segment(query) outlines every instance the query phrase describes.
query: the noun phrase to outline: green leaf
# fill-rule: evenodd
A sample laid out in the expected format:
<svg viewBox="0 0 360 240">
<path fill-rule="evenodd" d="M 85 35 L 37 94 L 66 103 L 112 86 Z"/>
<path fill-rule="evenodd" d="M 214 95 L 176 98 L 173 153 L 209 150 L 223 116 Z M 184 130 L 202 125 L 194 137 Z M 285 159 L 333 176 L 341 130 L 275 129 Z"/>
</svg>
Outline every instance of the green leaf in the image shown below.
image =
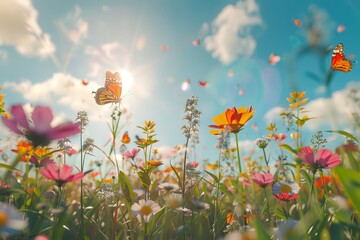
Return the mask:
<svg viewBox="0 0 360 240">
<path fill-rule="evenodd" d="M 135 194 L 134 194 L 130 180 L 128 179 L 124 173 L 125 172 L 120 171 L 119 175 L 119 179 L 121 187 L 121 188 L 126 199 L 129 203 L 132 203 L 134 198 L 135 198 Z"/>
<path fill-rule="evenodd" d="M 20 171 L 18 169 L 12 166 L 6 164 L 0 163 L 0 168 L 4 168 L 8 170 L 15 171 Z"/>
<path fill-rule="evenodd" d="M 333 170 L 338 176 L 340 182 L 343 186 L 346 194 L 349 198 L 349 199 L 352 203 L 355 209 L 357 210 L 358 214 L 360 214 L 360 180 L 359 175 L 356 171 L 342 167 L 337 167 Z"/>
<path fill-rule="evenodd" d="M 349 133 L 345 131 L 341 130 L 328 130 L 324 132 L 334 133 L 337 133 L 341 135 L 346 136 L 346 137 L 351 139 L 357 142 L 358 143 L 360 143 L 356 137 Z"/>
<path fill-rule="evenodd" d="M 296 150 L 289 146 L 290 145 L 285 144 L 281 144 L 280 147 L 281 148 L 287 151 L 296 155 L 297 154 Z"/>
<path fill-rule="evenodd" d="M 144 188 L 148 188 L 150 186 L 151 182 L 148 172 L 142 171 L 137 172 L 138 175 L 144 187 Z"/>
<path fill-rule="evenodd" d="M 220 180 L 214 175 L 214 174 L 209 172 L 205 170 L 204 171 L 212 177 L 216 183 Z"/>
</svg>

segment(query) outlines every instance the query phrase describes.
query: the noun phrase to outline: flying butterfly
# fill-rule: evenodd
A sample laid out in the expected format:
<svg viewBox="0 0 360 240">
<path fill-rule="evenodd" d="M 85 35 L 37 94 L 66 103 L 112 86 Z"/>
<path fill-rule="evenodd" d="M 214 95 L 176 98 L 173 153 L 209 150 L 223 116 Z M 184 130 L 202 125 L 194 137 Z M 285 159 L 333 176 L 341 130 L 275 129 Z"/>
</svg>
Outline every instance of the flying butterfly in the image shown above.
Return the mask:
<svg viewBox="0 0 360 240">
<path fill-rule="evenodd" d="M 348 59 L 345 58 L 345 55 L 343 45 L 344 44 L 340 43 L 334 49 L 332 54 L 331 69 L 339 71 L 348 72 L 352 70 L 352 62 Z"/>
<path fill-rule="evenodd" d="M 120 74 L 117 72 L 113 73 L 109 71 L 106 72 L 106 77 L 105 86 L 100 88 L 95 92 L 95 96 L 94 96 L 96 103 L 100 105 L 104 105 L 110 103 L 119 103 L 121 99 L 122 86 L 122 82 Z"/>
<path fill-rule="evenodd" d="M 125 144 L 131 143 L 130 142 L 130 138 L 127 130 L 123 135 L 122 138 L 121 142 Z"/>
</svg>

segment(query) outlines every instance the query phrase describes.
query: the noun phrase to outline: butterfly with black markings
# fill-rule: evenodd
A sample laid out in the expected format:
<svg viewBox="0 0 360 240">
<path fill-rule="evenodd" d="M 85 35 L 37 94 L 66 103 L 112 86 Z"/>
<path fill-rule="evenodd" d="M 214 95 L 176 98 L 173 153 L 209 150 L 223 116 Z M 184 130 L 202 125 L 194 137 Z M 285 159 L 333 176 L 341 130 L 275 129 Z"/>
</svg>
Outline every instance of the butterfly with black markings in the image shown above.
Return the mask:
<svg viewBox="0 0 360 240">
<path fill-rule="evenodd" d="M 121 100 L 122 86 L 122 82 L 120 74 L 117 72 L 113 73 L 107 70 L 106 75 L 105 86 L 100 88 L 95 92 L 95 96 L 94 96 L 96 103 L 100 105 L 104 105 L 110 103 L 119 103 Z"/>
<path fill-rule="evenodd" d="M 352 69 L 352 63 L 349 59 L 345 58 L 344 48 L 342 43 L 339 43 L 334 49 L 332 54 L 331 69 L 344 72 L 350 72 Z"/>
</svg>

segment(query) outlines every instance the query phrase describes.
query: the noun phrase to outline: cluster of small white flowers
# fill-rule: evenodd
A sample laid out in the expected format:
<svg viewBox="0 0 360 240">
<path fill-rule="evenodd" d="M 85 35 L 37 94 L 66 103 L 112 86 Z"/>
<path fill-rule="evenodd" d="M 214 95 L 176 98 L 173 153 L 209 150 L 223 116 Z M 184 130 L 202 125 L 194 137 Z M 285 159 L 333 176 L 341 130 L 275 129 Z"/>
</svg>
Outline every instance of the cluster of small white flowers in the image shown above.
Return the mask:
<svg viewBox="0 0 360 240">
<path fill-rule="evenodd" d="M 262 149 L 266 148 L 271 139 L 271 138 L 267 136 L 263 136 L 262 138 L 255 139 L 257 140 L 255 142 L 258 147 Z"/>
<path fill-rule="evenodd" d="M 69 138 L 66 138 L 62 139 L 57 142 L 58 148 L 63 150 L 66 151 L 71 149 L 72 148 L 70 139 Z"/>
<path fill-rule="evenodd" d="M 88 154 L 93 152 L 94 148 L 93 147 L 94 143 L 94 139 L 90 138 L 87 138 L 84 142 L 83 146 L 82 147 L 84 152 L 88 153 Z"/>
<path fill-rule="evenodd" d="M 198 127 L 200 123 L 199 119 L 201 114 L 201 112 L 197 109 L 198 101 L 198 97 L 191 96 L 193 97 L 191 98 L 186 100 L 185 109 L 185 115 L 184 120 L 188 121 L 186 125 L 182 126 L 182 132 L 186 138 L 190 138 L 192 134 L 194 134 L 198 133 Z"/>
<path fill-rule="evenodd" d="M 81 132 L 84 132 L 86 127 L 88 126 L 89 122 L 87 112 L 83 111 L 79 111 L 77 114 L 76 120 L 79 121 L 80 125 Z"/>
</svg>

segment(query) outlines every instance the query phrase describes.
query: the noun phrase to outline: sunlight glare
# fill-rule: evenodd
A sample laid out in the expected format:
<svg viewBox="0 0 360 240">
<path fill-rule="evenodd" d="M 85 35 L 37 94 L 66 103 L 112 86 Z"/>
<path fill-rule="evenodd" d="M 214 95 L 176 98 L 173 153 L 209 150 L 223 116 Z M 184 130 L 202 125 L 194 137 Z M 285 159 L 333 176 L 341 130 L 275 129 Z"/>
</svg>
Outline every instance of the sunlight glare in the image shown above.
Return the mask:
<svg viewBox="0 0 360 240">
<path fill-rule="evenodd" d="M 122 88 L 123 93 L 127 94 L 132 92 L 134 83 L 134 76 L 129 70 L 125 69 L 121 69 L 119 72 L 121 76 L 122 80 Z"/>
</svg>

